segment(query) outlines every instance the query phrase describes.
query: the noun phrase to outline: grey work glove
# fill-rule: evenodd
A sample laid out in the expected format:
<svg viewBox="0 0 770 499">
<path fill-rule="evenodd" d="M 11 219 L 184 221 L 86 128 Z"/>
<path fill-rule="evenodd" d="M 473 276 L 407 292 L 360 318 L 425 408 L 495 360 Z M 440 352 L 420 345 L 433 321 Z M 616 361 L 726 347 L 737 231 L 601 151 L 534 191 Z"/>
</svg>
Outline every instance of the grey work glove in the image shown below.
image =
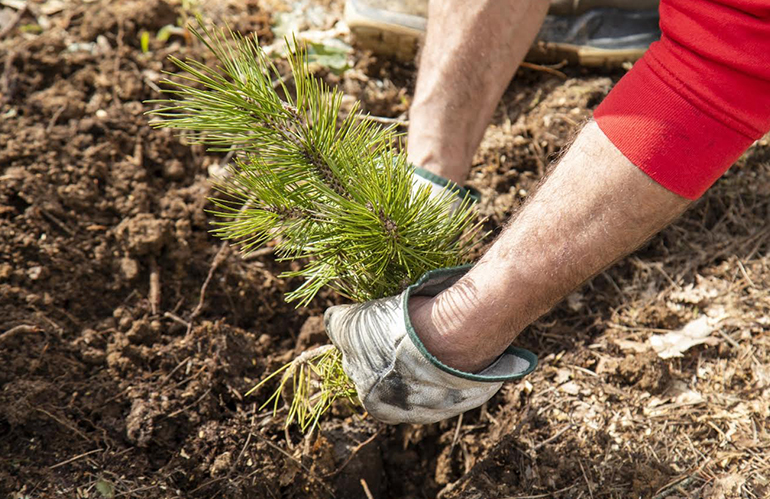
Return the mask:
<svg viewBox="0 0 770 499">
<path fill-rule="evenodd" d="M 325 314 L 326 331 L 334 344 L 343 354 L 343 369 L 355 384 L 359 397 L 367 411 L 375 418 L 386 423 L 432 423 L 454 416 L 481 405 L 495 394 L 505 381 L 521 378 L 532 371 L 537 365 L 537 356 L 526 350 L 510 347 L 490 366 L 478 374 L 467 373 L 446 366 L 427 351 L 411 325 L 407 304 L 410 296 L 434 296 L 452 285 L 466 273 L 470 266 L 429 271 L 415 284 L 406 289 L 402 294 L 361 304 L 336 306 L 328 309 Z"/>
<path fill-rule="evenodd" d="M 455 195 L 455 197 L 450 207 L 450 213 L 455 212 L 466 197 L 470 198 L 471 204 L 477 203 L 480 199 L 480 193 L 470 186 L 462 187 L 456 184 L 450 180 L 419 167 L 414 167 L 413 176 L 413 193 L 424 186 L 428 186 L 432 197 L 440 197 L 447 188 Z"/>
</svg>

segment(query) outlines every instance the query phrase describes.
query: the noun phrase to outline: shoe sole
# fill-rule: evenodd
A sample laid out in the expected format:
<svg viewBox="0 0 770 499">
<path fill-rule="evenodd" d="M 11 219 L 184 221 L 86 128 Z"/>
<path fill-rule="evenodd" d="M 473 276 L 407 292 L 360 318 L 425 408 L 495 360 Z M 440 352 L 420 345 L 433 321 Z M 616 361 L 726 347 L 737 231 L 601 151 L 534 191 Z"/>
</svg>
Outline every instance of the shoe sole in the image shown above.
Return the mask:
<svg viewBox="0 0 770 499">
<path fill-rule="evenodd" d="M 344 17 L 358 45 L 375 53 L 394 57 L 402 61 L 409 61 L 414 59 L 421 41 L 424 36 L 427 23 L 426 19 L 416 16 L 389 12 L 360 5 L 355 6 L 353 1 L 348 1 L 345 5 Z"/>
<path fill-rule="evenodd" d="M 425 33 L 426 19 L 416 16 L 389 12 L 360 5 L 356 6 L 351 0 L 345 4 L 345 19 L 358 45 L 379 54 L 392 57 L 405 62 L 414 60 Z M 563 61 L 588 67 L 616 67 L 628 62 L 635 62 L 645 53 L 647 48 L 605 49 L 588 46 L 563 43 L 536 42 L 525 57 L 527 61 L 546 64 L 555 64 Z"/>
<path fill-rule="evenodd" d="M 559 43 L 536 42 L 530 49 L 526 57 L 527 61 L 545 64 L 557 64 L 566 60 L 568 63 L 588 67 L 617 67 L 629 62 L 634 63 L 643 56 L 648 48 L 607 49 Z"/>
</svg>

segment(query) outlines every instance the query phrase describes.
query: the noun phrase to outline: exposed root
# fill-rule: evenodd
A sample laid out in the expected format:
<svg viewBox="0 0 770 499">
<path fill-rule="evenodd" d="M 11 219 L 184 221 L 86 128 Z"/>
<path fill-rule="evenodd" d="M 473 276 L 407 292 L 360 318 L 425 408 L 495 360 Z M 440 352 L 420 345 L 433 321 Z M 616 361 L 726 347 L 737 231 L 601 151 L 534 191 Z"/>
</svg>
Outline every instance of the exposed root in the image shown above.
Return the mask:
<svg viewBox="0 0 770 499">
<path fill-rule="evenodd" d="M 322 415 L 328 411 L 336 400 L 344 399 L 353 405 L 359 405 L 354 386 L 342 369 L 342 354 L 332 345 L 323 345 L 303 353 L 264 379 L 246 394 L 251 394 L 277 375 L 282 373 L 279 385 L 261 408 L 268 406 L 272 403 L 274 416 L 277 412 L 279 401 L 284 399 L 288 410 L 285 423 L 287 427 L 296 421 L 302 431 L 312 431 Z"/>
</svg>

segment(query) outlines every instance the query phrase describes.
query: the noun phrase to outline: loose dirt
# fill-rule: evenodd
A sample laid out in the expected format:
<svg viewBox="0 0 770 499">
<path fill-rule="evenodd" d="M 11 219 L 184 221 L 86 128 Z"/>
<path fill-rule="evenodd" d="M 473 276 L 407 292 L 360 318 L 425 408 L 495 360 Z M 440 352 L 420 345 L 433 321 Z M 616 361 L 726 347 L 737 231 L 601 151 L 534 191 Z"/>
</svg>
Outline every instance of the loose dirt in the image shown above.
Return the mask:
<svg viewBox="0 0 770 499">
<path fill-rule="evenodd" d="M 367 497 L 385 498 L 642 497 L 756 498 L 770 495 L 770 293 L 770 142 L 761 141 L 681 219 L 634 254 L 591 281 L 520 336 L 517 343 L 540 354 L 541 367 L 524 381 L 507 385 L 487 404 L 456 419 L 428 426 L 384 426 L 340 406 L 309 439 L 258 408 L 270 390 L 244 395 L 256 382 L 298 352 L 325 341 L 320 320 L 324 308 L 341 300 L 323 293 L 306 310 L 284 304 L 282 294 L 298 284 L 275 277 L 288 268 L 268 252 L 247 260 L 209 235 L 210 179 L 228 159 L 185 144 L 184 138 L 149 128 L 145 100 L 157 98 L 161 72 L 174 70 L 166 56 L 206 58 L 206 52 L 182 31 L 161 42 L 154 33 L 197 12 L 272 43 L 271 20 L 282 8 L 278 1 L 178 2 L 155 0 L 31 1 L 19 16 L 17 2 L 0 2 L 0 116 L 0 421 L 0 494 L 4 497 L 166 497 L 285 498 Z M 566 78 L 525 68 L 508 89 L 475 160 L 470 184 L 482 191 L 481 212 L 494 233 L 523 202 L 622 72 L 562 68 Z M 339 77 L 323 69 L 317 74 L 359 100 L 375 116 L 399 119 L 408 109 L 416 69 L 355 50 L 351 57 L 354 68 Z M 650 337 L 680 328 L 705 314 L 717 317 L 710 343 L 691 347 L 680 357 L 663 360 L 650 348 Z M 340 1 L 327 4 L 326 30 L 340 15 Z M 142 32 L 151 34 L 147 53 L 141 49 Z"/>
</svg>

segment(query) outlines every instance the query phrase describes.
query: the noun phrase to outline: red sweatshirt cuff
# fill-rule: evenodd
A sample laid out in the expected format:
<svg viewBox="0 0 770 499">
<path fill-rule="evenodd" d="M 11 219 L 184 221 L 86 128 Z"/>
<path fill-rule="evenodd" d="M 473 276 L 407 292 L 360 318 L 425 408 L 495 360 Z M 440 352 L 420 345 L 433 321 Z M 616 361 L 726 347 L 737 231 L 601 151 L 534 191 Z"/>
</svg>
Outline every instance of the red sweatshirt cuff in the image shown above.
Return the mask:
<svg viewBox="0 0 770 499">
<path fill-rule="evenodd" d="M 664 187 L 688 199 L 696 199 L 755 141 L 770 129 L 770 0 L 660 0 L 661 40 L 653 44 L 645 55 L 617 85 L 595 112 L 597 124 L 627 158 Z"/>
<path fill-rule="evenodd" d="M 749 136 L 715 118 L 685 98 L 669 84 L 674 77 L 648 52 L 616 86 L 594 113 L 595 120 L 607 137 L 629 160 L 662 186 L 683 197 L 694 200 L 701 196 L 735 161 L 758 137 Z"/>
</svg>

